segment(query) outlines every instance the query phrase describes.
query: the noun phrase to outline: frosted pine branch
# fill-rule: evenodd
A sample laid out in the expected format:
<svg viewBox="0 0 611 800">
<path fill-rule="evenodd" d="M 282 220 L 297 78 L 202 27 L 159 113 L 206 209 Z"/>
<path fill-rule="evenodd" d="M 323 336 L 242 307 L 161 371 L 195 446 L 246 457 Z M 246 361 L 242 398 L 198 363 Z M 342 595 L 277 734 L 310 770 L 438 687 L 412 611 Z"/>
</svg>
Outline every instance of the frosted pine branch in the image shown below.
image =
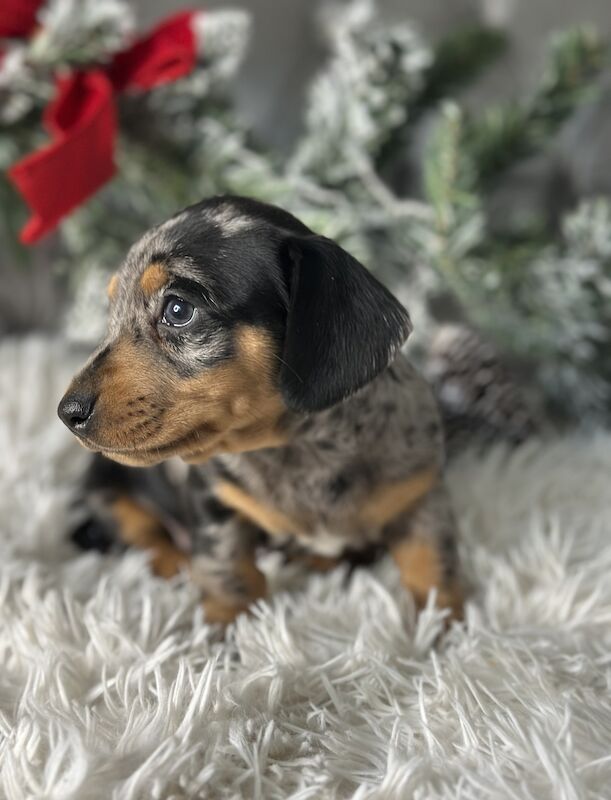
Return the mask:
<svg viewBox="0 0 611 800">
<path fill-rule="evenodd" d="M 29 60 L 36 64 L 52 65 L 103 62 L 126 42 L 127 38 L 134 28 L 134 19 L 129 3 L 119 0 L 48 0 L 41 9 L 39 16 L 41 26 L 33 38 L 29 51 Z"/>
<path fill-rule="evenodd" d="M 372 158 L 394 130 L 405 122 L 410 100 L 422 86 L 424 72 L 431 62 L 431 51 L 409 25 L 380 26 L 376 21 L 373 3 L 356 0 L 341 14 L 337 14 L 333 21 L 333 28 L 328 30 L 332 53 L 329 63 L 313 83 L 306 112 L 306 131 L 291 165 L 292 170 L 312 173 L 325 183 L 338 184 L 354 177 L 355 159 Z"/>
</svg>

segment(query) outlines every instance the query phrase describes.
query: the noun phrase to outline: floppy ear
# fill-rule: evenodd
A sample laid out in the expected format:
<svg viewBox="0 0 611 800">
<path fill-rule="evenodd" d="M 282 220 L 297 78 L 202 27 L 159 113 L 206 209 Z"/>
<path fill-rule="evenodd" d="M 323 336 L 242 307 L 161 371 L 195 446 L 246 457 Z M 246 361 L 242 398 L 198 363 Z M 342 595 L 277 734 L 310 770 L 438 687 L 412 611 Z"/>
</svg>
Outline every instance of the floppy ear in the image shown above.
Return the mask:
<svg viewBox="0 0 611 800">
<path fill-rule="evenodd" d="M 281 391 L 289 408 L 305 412 L 321 410 L 339 402 L 369 382 L 389 364 L 411 331 L 411 323 L 407 312 L 391 293 L 356 260 L 334 242 L 321 236 L 291 237 L 288 243 L 288 262 L 289 306 L 280 376 Z"/>
</svg>

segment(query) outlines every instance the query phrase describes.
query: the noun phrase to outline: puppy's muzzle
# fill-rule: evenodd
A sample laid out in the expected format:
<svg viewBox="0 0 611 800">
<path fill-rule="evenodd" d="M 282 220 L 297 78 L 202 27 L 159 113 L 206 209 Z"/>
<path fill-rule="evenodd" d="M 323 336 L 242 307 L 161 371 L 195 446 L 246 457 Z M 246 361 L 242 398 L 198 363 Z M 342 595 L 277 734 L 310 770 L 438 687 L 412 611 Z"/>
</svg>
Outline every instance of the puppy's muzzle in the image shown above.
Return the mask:
<svg viewBox="0 0 611 800">
<path fill-rule="evenodd" d="M 60 418 L 69 429 L 78 434 L 85 433 L 90 424 L 93 414 L 96 399 L 92 394 L 76 393 L 67 393 L 62 399 L 58 407 L 58 414 Z"/>
</svg>

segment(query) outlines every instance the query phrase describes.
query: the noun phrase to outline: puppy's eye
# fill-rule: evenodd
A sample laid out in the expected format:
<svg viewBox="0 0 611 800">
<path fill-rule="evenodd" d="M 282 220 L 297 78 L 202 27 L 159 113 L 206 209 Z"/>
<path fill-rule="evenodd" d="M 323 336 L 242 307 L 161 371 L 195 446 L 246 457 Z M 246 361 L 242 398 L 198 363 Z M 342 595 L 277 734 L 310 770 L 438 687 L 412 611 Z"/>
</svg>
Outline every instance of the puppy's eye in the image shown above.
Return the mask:
<svg viewBox="0 0 611 800">
<path fill-rule="evenodd" d="M 190 303 L 176 296 L 170 296 L 167 300 L 163 312 L 162 323 L 174 327 L 183 327 L 191 322 L 195 314 L 195 307 Z"/>
</svg>

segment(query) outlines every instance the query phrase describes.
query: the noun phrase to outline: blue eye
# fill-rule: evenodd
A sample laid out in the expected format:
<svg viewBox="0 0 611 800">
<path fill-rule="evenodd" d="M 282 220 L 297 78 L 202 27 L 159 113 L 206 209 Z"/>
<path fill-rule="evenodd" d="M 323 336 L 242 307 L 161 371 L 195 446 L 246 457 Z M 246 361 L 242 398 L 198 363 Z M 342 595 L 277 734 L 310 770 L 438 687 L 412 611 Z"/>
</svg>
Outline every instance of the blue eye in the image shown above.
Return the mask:
<svg viewBox="0 0 611 800">
<path fill-rule="evenodd" d="M 195 313 L 195 307 L 190 303 L 176 296 L 169 296 L 163 311 L 162 323 L 174 327 L 182 327 L 190 323 L 194 317 Z"/>
</svg>

